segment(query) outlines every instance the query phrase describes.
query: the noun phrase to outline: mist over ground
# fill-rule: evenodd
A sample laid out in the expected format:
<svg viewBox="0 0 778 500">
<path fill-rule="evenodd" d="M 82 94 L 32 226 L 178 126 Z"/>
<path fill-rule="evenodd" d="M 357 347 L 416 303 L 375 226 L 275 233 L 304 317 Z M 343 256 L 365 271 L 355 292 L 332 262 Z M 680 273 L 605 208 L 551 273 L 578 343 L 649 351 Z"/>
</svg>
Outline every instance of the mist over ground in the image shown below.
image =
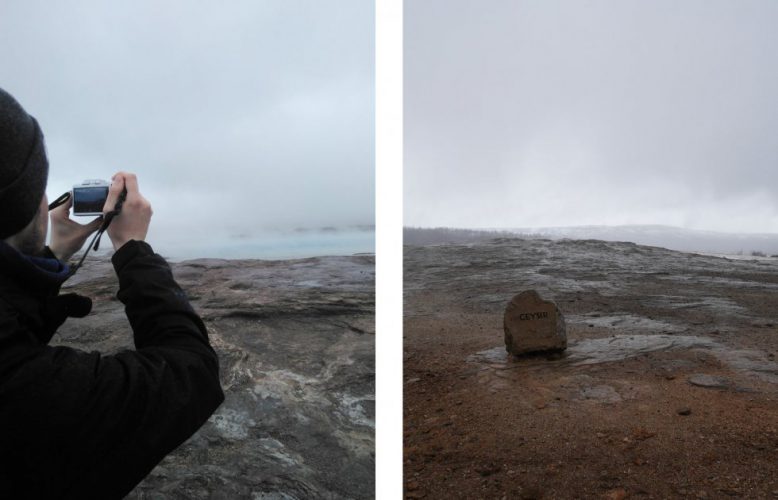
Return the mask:
<svg viewBox="0 0 778 500">
<path fill-rule="evenodd" d="M 569 1 L 461 0 L 421 0 L 405 5 L 404 171 L 405 226 L 486 228 L 651 225 L 655 224 L 731 233 L 778 233 L 778 107 L 778 70 L 773 61 L 778 47 L 778 3 L 765 0 L 660 1 L 621 0 Z"/>
<path fill-rule="evenodd" d="M 614 242 L 627 242 L 643 245 L 659 247 L 677 251 L 747 258 L 778 257 L 778 234 L 769 233 L 759 234 L 728 233 L 711 231 L 694 230 L 662 225 L 636 226 L 592 226 L 496 229 L 489 230 L 441 227 L 432 228 L 404 227 L 404 245 L 474 244 L 502 238 L 541 239 L 598 240 Z"/>
<path fill-rule="evenodd" d="M 4 3 L 0 15 L 0 42 L 10 49 L 0 54 L 0 86 L 13 94 L 42 125 L 50 161 L 49 198 L 54 198 L 86 178 L 108 179 L 118 170 L 137 172 L 142 193 L 153 203 L 154 215 L 148 241 L 165 253 L 183 251 L 200 256 L 232 255 L 241 247 L 256 257 L 285 255 L 280 240 L 287 238 L 291 255 L 301 254 L 292 247 L 308 245 L 313 253 L 373 251 L 373 240 L 354 228 L 374 225 L 374 9 L 372 3 L 355 0 L 324 2 L 309 0 L 236 1 L 228 4 L 144 1 L 118 4 L 86 0 L 65 3 L 34 1 Z M 321 250 L 310 241 L 300 242 L 300 235 L 323 234 Z M 274 238 L 276 250 L 263 253 L 262 244 Z M 341 249 L 331 242 L 339 235 L 345 235 Z M 338 228 L 338 232 L 321 232 L 321 228 Z"/>
</svg>

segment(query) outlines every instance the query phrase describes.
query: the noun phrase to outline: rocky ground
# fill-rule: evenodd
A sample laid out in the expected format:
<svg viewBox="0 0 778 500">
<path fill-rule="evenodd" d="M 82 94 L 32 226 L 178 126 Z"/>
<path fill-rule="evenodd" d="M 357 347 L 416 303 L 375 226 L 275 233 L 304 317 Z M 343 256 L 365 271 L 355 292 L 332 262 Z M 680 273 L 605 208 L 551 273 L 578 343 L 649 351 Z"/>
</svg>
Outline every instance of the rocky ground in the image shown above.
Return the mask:
<svg viewBox="0 0 778 500">
<path fill-rule="evenodd" d="M 609 498 L 778 498 L 778 294 L 778 259 L 737 260 L 683 253 L 625 243 L 500 239 L 481 244 L 405 247 L 404 403 L 405 429 L 404 481 L 406 498 Z M 558 304 L 567 321 L 568 349 L 564 355 L 512 357 L 504 351 L 502 323 L 504 308 L 514 294 L 530 288 Z"/>
<path fill-rule="evenodd" d="M 160 464 L 127 498 L 132 499 L 309 499 L 371 498 L 374 493 L 374 444 L 375 398 L 374 369 L 374 256 L 352 256 L 280 261 L 199 259 L 174 264 L 174 274 L 209 328 L 211 341 L 219 355 L 226 400 L 204 427 Z M 51 343 L 110 353 L 132 347 L 131 330 L 116 295 L 119 285 L 107 257 L 90 258 L 83 269 L 67 283 L 63 292 L 75 291 L 93 297 L 94 309 L 86 319 L 69 319 Z"/>
</svg>

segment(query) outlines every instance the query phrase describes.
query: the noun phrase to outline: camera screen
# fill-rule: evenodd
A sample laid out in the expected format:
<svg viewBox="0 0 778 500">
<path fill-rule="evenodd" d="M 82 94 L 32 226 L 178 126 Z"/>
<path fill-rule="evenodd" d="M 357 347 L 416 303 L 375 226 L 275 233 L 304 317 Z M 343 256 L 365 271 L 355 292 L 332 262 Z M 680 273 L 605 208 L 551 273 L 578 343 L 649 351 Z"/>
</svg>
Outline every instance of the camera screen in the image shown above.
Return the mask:
<svg viewBox="0 0 778 500">
<path fill-rule="evenodd" d="M 103 209 L 108 193 L 109 187 L 87 187 L 83 188 L 75 188 L 73 191 L 73 209 L 75 214 L 82 213 L 102 213 Z"/>
</svg>

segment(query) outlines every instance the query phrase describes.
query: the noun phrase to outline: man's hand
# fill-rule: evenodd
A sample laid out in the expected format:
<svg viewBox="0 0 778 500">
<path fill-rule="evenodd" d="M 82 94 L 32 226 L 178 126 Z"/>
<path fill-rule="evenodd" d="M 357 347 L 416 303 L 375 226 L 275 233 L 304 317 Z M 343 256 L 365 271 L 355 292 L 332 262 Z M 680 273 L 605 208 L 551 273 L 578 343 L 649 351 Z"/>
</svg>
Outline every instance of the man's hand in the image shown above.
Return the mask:
<svg viewBox="0 0 778 500">
<path fill-rule="evenodd" d="M 126 187 L 127 193 L 126 198 L 122 206 L 120 214 L 115 217 L 106 231 L 112 242 L 114 249 L 117 250 L 130 240 L 144 241 L 145 239 L 153 212 L 150 203 L 140 194 L 136 176 L 131 173 L 119 172 L 114 175 L 107 199 L 103 209 L 104 214 L 114 209 L 121 193 Z"/>
<path fill-rule="evenodd" d="M 65 203 L 49 212 L 51 227 L 51 241 L 49 247 L 56 257 L 61 261 L 66 261 L 81 248 L 89 236 L 100 228 L 102 221 L 102 217 L 97 218 L 88 224 L 84 225 L 78 223 L 70 219 L 70 209 L 72 205 L 72 195 Z"/>
</svg>

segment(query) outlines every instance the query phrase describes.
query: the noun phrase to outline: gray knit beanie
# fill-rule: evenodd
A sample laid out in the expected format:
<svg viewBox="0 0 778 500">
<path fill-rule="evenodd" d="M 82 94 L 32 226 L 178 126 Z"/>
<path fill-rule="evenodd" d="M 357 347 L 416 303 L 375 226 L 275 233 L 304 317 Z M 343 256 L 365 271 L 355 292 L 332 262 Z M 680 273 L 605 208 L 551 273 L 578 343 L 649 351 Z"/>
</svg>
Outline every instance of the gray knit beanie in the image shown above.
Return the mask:
<svg viewBox="0 0 778 500">
<path fill-rule="evenodd" d="M 43 135 L 37 121 L 25 111 L 19 103 L 0 87 L 0 240 L 17 233 L 30 223 L 37 212 L 45 192 L 48 173 L 48 162 L 44 148 Z"/>
</svg>

